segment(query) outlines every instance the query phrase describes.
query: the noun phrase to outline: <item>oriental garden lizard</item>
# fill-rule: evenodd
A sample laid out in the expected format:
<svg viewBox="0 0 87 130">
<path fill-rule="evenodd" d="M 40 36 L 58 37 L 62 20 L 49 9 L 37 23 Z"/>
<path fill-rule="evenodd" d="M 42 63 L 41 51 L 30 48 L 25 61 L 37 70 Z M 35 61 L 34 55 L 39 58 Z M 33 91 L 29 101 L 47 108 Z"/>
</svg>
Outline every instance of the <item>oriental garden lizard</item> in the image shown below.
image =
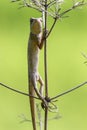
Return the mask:
<svg viewBox="0 0 87 130">
<path fill-rule="evenodd" d="M 29 67 L 28 71 L 29 87 L 29 94 L 33 96 L 35 96 L 35 92 L 37 95 L 41 100 L 44 104 L 46 107 L 47 105 L 47 101 L 44 99 L 43 94 L 43 89 L 44 83 L 41 77 L 38 72 L 39 53 L 40 49 L 42 49 L 44 43 L 45 35 L 45 31 L 43 31 L 42 26 L 42 18 L 31 18 L 30 21 L 30 34 L 28 44 L 28 69 Z M 35 109 L 35 99 L 33 97 L 29 97 L 30 103 L 31 114 L 32 120 L 33 130 L 36 130 L 36 116 L 35 112 L 36 114 Z M 40 89 L 38 92 L 37 83 L 38 81 L 40 85 Z"/>
</svg>

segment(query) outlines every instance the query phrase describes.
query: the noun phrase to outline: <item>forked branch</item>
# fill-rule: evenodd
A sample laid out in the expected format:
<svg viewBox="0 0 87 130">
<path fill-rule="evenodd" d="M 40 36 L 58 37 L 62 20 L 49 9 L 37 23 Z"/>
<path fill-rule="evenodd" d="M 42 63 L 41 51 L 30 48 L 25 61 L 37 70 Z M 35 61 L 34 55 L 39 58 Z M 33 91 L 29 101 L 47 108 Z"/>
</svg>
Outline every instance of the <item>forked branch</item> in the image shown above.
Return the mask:
<svg viewBox="0 0 87 130">
<path fill-rule="evenodd" d="M 57 13 L 55 17 L 54 16 L 54 21 L 51 27 L 47 36 L 48 38 L 51 33 L 57 21 L 61 19 L 61 17 L 62 19 L 64 15 L 73 10 L 77 8 L 82 6 L 87 5 L 87 2 L 86 2 L 83 0 L 80 2 L 78 2 L 74 3 L 74 4 L 71 8 L 67 9 L 61 13 Z M 60 10 L 59 9 L 59 11 L 60 11 Z"/>
</svg>

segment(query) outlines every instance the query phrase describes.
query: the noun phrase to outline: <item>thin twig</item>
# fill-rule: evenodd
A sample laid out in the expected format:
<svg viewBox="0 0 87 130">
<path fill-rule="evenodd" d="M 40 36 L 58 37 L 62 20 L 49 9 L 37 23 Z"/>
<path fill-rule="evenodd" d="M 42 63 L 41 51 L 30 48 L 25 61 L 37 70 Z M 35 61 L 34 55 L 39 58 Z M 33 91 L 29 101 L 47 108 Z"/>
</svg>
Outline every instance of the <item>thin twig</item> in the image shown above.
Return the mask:
<svg viewBox="0 0 87 130">
<path fill-rule="evenodd" d="M 84 82 L 68 90 L 60 94 L 59 94 L 56 96 L 52 98 L 50 98 L 50 102 L 51 101 L 65 95 L 68 94 L 73 91 L 85 85 L 86 83 L 87 85 L 87 81 L 85 82 Z"/>
<path fill-rule="evenodd" d="M 21 2 L 21 6 L 17 9 L 20 9 L 24 7 L 28 7 L 36 10 L 40 12 L 44 12 L 42 11 L 47 12 L 47 14 L 53 18 L 55 18 L 54 15 L 53 11 L 52 13 L 44 9 L 44 5 L 41 5 L 37 4 L 37 5 L 33 2 L 34 3 L 30 2 L 32 3 L 28 3 L 24 0 L 22 4 Z M 10 1 L 13 2 L 18 2 L 16 0 L 12 0 L 14 1 Z M 21 0 L 17 0 L 19 1 Z"/>
<path fill-rule="evenodd" d="M 47 13 L 49 15 L 54 18 L 54 15 L 48 11 L 43 8 L 45 7 L 34 6 L 28 3 L 24 3 L 26 4 L 23 6 L 28 7 L 29 7 L 41 12 L 43 11 Z"/>
<path fill-rule="evenodd" d="M 85 3 L 81 2 L 77 2 L 79 3 L 72 6 L 72 7 L 66 10 L 60 14 L 60 18 L 61 17 L 67 13 L 81 6 L 87 5 L 87 3 L 83 2 Z"/>
<path fill-rule="evenodd" d="M 37 99 L 41 100 L 39 98 L 31 95 L 23 92 L 16 89 L 13 89 L 13 88 L 6 85 L 2 83 L 0 83 L 0 85 L 6 88 L 15 92 L 23 95 L 32 97 L 36 99 Z"/>
<path fill-rule="evenodd" d="M 79 3 L 74 5 L 70 8 L 66 10 L 59 14 L 57 14 L 59 15 L 54 17 L 54 21 L 50 30 L 47 36 L 48 37 L 51 33 L 56 23 L 59 19 L 63 17 L 63 15 L 64 15 L 69 12 L 81 6 L 87 5 L 87 3 L 83 2 L 79 2 Z"/>
<path fill-rule="evenodd" d="M 51 5 L 52 6 L 57 3 L 55 2 L 58 2 L 58 4 L 63 3 L 63 1 L 59 1 L 59 2 L 56 0 L 52 0 L 54 1 L 49 2 L 47 6 L 48 6 L 48 9 Z"/>
<path fill-rule="evenodd" d="M 48 38 L 52 31 L 58 19 L 56 18 L 55 18 L 51 28 L 50 29 L 48 33 L 47 38 Z"/>
<path fill-rule="evenodd" d="M 29 7 L 41 12 L 42 11 L 41 8 L 28 3 L 24 3 L 23 7 L 24 6 L 25 7 Z"/>
</svg>

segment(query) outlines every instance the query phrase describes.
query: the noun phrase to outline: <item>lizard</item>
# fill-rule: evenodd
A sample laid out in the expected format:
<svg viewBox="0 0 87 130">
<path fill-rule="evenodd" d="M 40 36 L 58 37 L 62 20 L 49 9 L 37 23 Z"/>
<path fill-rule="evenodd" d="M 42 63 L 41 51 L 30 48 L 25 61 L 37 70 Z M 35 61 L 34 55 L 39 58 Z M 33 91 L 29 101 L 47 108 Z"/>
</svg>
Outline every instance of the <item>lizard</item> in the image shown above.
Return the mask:
<svg viewBox="0 0 87 130">
<path fill-rule="evenodd" d="M 47 103 L 43 96 L 43 91 L 44 83 L 42 79 L 42 78 L 38 72 L 39 55 L 39 53 L 42 48 L 44 43 L 45 33 L 42 28 L 42 18 L 30 18 L 30 33 L 28 43 L 28 66 L 29 64 L 28 68 L 28 72 L 29 86 L 29 94 L 33 96 L 35 95 L 35 92 L 40 99 L 41 99 L 45 106 L 46 104 L 47 106 Z M 30 103 L 31 114 L 32 120 L 33 130 L 36 130 L 36 120 L 35 116 L 36 118 L 35 105 L 35 99 L 33 97 L 29 97 Z M 40 89 L 38 92 L 37 83 L 38 81 L 40 85 Z"/>
</svg>

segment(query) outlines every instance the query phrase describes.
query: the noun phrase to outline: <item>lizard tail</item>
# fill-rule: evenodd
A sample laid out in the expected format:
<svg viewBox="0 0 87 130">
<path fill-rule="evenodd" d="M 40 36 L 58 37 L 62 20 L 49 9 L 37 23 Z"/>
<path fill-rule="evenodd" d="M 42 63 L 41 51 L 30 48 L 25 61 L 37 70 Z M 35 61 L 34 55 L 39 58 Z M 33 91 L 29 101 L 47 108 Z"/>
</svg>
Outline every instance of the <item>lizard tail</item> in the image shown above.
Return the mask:
<svg viewBox="0 0 87 130">
<path fill-rule="evenodd" d="M 36 117 L 35 106 L 36 108 L 35 103 L 35 99 L 31 97 L 29 98 L 30 100 L 30 104 L 31 114 L 32 120 L 33 130 L 36 130 Z M 34 95 L 33 96 L 35 95 L 34 87 L 30 86 L 32 87 L 29 87 L 29 91 L 30 95 Z"/>
</svg>

